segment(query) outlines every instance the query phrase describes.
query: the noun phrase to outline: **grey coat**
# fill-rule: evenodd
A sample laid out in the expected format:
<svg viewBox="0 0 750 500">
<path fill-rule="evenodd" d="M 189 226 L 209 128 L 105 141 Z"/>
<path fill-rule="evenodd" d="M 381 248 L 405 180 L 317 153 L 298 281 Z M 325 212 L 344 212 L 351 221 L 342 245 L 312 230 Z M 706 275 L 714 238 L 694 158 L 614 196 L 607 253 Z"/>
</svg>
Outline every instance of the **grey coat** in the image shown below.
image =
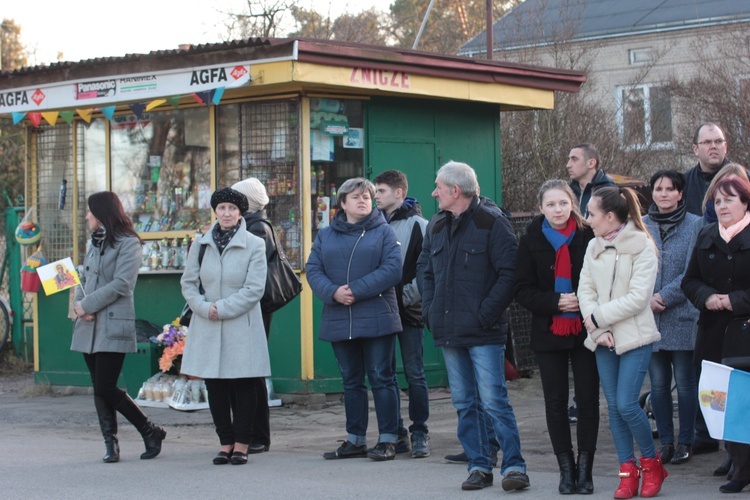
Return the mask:
<svg viewBox="0 0 750 500">
<path fill-rule="evenodd" d="M 693 350 L 695 343 L 695 327 L 699 312 L 687 299 L 681 288 L 681 283 L 684 276 L 687 260 L 692 250 L 693 231 L 696 223 L 701 218 L 688 212 L 682 221 L 669 232 L 663 241 L 660 235 L 659 225 L 648 216 L 644 216 L 643 220 L 658 249 L 658 270 L 654 292 L 660 294 L 667 306 L 666 310 L 660 313 L 654 313 L 654 318 L 658 329 L 661 334 L 661 340 L 654 343 L 654 351 L 661 350 L 675 351 L 680 350 Z"/>
<path fill-rule="evenodd" d="M 76 288 L 75 302 L 80 302 L 84 311 L 95 316 L 94 321 L 87 321 L 80 318 L 75 320 L 71 350 L 85 353 L 108 352 L 132 353 L 137 350 L 133 294 L 142 257 L 141 244 L 135 236 L 123 237 L 110 247 L 105 244 L 100 248 L 92 246 L 86 254 L 83 272 L 81 278 L 85 296 L 81 286 Z"/>
<path fill-rule="evenodd" d="M 214 378 L 227 379 L 271 376 L 270 363 L 260 304 L 265 289 L 267 266 L 264 240 L 247 232 L 245 220 L 241 220 L 241 227 L 220 255 L 212 236 L 213 227 L 192 245 L 181 281 L 182 294 L 193 311 L 193 315 L 187 336 L 181 369 L 182 373 L 202 378 Z M 209 320 L 209 310 L 212 303 L 217 305 L 219 320 Z M 198 262 L 199 248 L 202 243 L 208 245 L 200 268 Z M 199 290 L 199 283 L 205 288 L 202 295 Z"/>
</svg>

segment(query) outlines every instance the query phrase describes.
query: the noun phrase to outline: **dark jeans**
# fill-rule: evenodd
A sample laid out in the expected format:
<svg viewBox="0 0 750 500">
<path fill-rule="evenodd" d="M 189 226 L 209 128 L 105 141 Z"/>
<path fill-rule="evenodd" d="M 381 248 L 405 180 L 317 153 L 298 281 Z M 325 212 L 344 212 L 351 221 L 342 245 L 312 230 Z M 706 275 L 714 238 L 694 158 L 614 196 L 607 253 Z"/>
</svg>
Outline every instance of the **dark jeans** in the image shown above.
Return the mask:
<svg viewBox="0 0 750 500">
<path fill-rule="evenodd" d="M 127 393 L 117 388 L 117 383 L 124 361 L 125 353 L 105 352 L 98 352 L 90 354 L 83 353 L 83 356 L 89 370 L 92 381 L 95 396 L 103 399 L 111 408 L 116 409 L 124 416 L 139 430 L 143 429 L 148 422 L 147 418 L 140 410 L 137 404 L 127 397 Z"/>
<path fill-rule="evenodd" d="M 408 385 L 409 407 L 409 418 L 413 424 L 408 428 L 410 432 L 420 431 L 426 433 L 428 432 L 426 422 L 429 416 L 429 394 L 425 377 L 423 354 L 423 340 L 424 332 L 422 327 L 403 326 L 403 332 L 397 334 L 400 348 L 404 372 Z M 399 397 L 399 406 L 398 435 L 403 436 L 408 435 L 401 416 L 400 399 Z M 393 363 L 393 372 L 396 377 L 396 359 L 394 354 Z"/>
<path fill-rule="evenodd" d="M 365 373 L 366 373 L 373 395 L 378 424 L 379 436 L 378 442 L 397 443 L 398 434 L 398 391 L 392 369 L 395 346 L 395 334 L 372 338 L 361 338 L 331 343 L 341 372 L 343 381 L 347 437 L 348 441 L 356 445 L 366 445 L 366 435 L 368 424 L 368 396 L 365 384 Z"/>
<path fill-rule="evenodd" d="M 251 428 L 256 417 L 256 396 L 255 392 L 256 380 L 264 381 L 262 377 L 257 378 L 219 379 L 205 379 L 208 395 L 208 400 L 211 414 L 221 445 L 231 445 L 235 443 L 249 444 Z"/>
<path fill-rule="evenodd" d="M 573 450 L 570 425 L 568 417 L 568 398 L 569 394 L 568 363 L 572 369 L 575 398 L 578 410 L 577 439 L 578 451 L 587 451 L 593 453 L 596 449 L 599 424 L 599 377 L 594 353 L 581 346 L 569 350 L 534 352 L 539 367 L 544 396 L 547 426 L 554 453 L 559 454 Z"/>
<path fill-rule="evenodd" d="M 653 411 L 661 444 L 674 444 L 673 404 L 671 387 L 673 371 L 675 381 L 677 386 L 679 430 L 678 443 L 692 444 L 694 434 L 696 414 L 698 407 L 698 392 L 693 359 L 693 351 L 675 351 L 661 350 L 652 353 L 649 369 L 651 388 L 650 398 Z"/>
</svg>

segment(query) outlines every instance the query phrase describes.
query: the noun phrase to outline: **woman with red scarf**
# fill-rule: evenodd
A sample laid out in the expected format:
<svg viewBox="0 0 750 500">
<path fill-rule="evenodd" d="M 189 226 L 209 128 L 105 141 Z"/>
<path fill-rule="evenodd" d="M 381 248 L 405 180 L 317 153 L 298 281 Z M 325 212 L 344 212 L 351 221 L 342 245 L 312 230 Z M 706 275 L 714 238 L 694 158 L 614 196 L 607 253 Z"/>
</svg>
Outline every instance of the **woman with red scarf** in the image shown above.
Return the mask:
<svg viewBox="0 0 750 500">
<path fill-rule="evenodd" d="M 530 222 L 519 243 L 515 289 L 515 300 L 532 313 L 531 348 L 535 354 L 542 382 L 548 431 L 560 469 L 559 493 L 564 494 L 589 494 L 593 492 L 592 468 L 599 427 L 599 378 L 594 354 L 584 347 L 585 334 L 579 309 L 576 291 L 587 245 L 594 233 L 583 225 L 576 197 L 565 181 L 549 180 L 542 185 L 538 194 L 539 209 L 542 213 Z M 568 363 L 573 371 L 575 397 L 578 407 L 578 460 L 576 466 L 567 411 L 569 391 Z"/>
</svg>

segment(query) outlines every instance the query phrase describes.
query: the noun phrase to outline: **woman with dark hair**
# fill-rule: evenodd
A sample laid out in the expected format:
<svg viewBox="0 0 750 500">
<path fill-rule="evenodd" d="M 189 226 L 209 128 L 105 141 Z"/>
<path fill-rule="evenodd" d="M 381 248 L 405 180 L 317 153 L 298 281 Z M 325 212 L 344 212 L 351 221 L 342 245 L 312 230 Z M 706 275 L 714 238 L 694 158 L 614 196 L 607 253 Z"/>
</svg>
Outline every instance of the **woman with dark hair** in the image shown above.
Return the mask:
<svg viewBox="0 0 750 500">
<path fill-rule="evenodd" d="M 181 281 L 182 293 L 193 312 L 185 347 L 181 369 L 182 373 L 205 379 L 209 406 L 221 447 L 212 462 L 217 465 L 229 464 L 240 465 L 247 463 L 251 433 L 257 419 L 256 388 L 270 372 L 270 363 L 260 304 L 266 285 L 266 260 L 265 245 L 261 239 L 248 232 L 242 214 L 248 210 L 247 197 L 229 187 L 213 192 L 210 202 L 218 221 L 191 248 Z M 199 262 L 200 249 L 205 246 L 203 260 Z"/>
<path fill-rule="evenodd" d="M 747 318 L 750 314 L 750 275 L 747 271 L 750 265 L 750 182 L 736 176 L 731 176 L 718 181 L 712 195 L 718 221 L 707 225 L 700 231 L 682 282 L 682 289 L 687 297 L 700 312 L 699 326 L 695 345 L 694 360 L 697 365 L 703 360 L 721 363 L 725 331 L 728 325 L 734 318 Z M 719 488 L 722 493 L 738 493 L 750 483 L 750 445 L 726 441 L 726 446 L 732 460 L 734 471 L 730 481 Z"/>
<path fill-rule="evenodd" d="M 532 313 L 531 339 L 530 346 L 535 355 L 542 380 L 548 433 L 560 468 L 559 494 L 592 494 L 594 489 L 592 471 L 599 426 L 599 378 L 594 354 L 583 346 L 585 338 L 576 291 L 587 245 L 593 237 L 591 230 L 585 227 L 578 209 L 577 198 L 567 183 L 561 180 L 549 180 L 542 185 L 538 193 L 538 203 L 541 214 L 530 222 L 520 240 L 517 256 L 516 280 L 514 289 L 516 301 Z M 576 465 L 567 410 L 569 391 L 568 365 L 572 368 L 575 394 L 579 415 L 577 430 L 578 459 Z"/>
<path fill-rule="evenodd" d="M 150 459 L 159 455 L 166 432 L 152 423 L 128 394 L 117 387 L 117 381 L 121 371 L 126 353 L 136 352 L 136 333 L 133 294 L 142 257 L 141 241 L 115 192 L 103 191 L 89 196 L 86 218 L 91 234 L 91 246 L 86 254 L 82 276 L 82 285 L 77 288 L 73 307 L 76 315 L 71 350 L 82 352 L 91 375 L 94 391 L 94 400 L 105 445 L 104 463 L 119 462 L 116 412 L 121 413 L 142 435 L 146 449 L 140 459 Z"/>
<path fill-rule="evenodd" d="M 694 224 L 701 218 L 687 212 L 683 194 L 685 183 L 685 175 L 674 170 L 659 170 L 650 179 L 653 203 L 643 220 L 658 250 L 658 269 L 654 291 L 649 303 L 662 339 L 654 343 L 649 369 L 651 387 L 650 398 L 661 446 L 659 453 L 663 463 L 681 464 L 690 460 L 698 398 L 696 374 L 693 362 L 694 336 L 694 326 L 697 320 L 697 311 L 687 299 L 680 287 L 690 249 Z M 673 419 L 672 380 L 673 371 L 678 395 L 679 434 L 676 448 Z"/>
<path fill-rule="evenodd" d="M 402 274 L 401 253 L 395 233 L 377 208 L 372 208 L 375 189 L 369 179 L 353 178 L 344 182 L 338 192 L 339 211 L 329 226 L 318 232 L 307 263 L 307 278 L 312 290 L 324 302 L 319 338 L 331 342 L 343 379 L 347 439 L 337 450 L 323 454 L 325 459 L 340 459 L 366 456 L 375 461 L 394 460 L 398 434 L 398 391 L 392 365 L 396 333 L 401 331 L 401 323 L 394 286 L 400 283 Z M 368 451 L 366 440 L 368 421 L 368 393 L 365 384 L 365 373 L 372 391 L 378 423 L 379 437 L 377 445 Z"/>
<path fill-rule="evenodd" d="M 613 498 L 623 499 L 637 497 L 642 474 L 641 497 L 653 497 L 658 493 L 667 474 L 655 446 L 647 416 L 639 404 L 639 397 L 652 352 L 652 344 L 661 339 L 650 306 L 658 267 L 656 247 L 641 219 L 640 207 L 636 194 L 628 188 L 602 187 L 594 192 L 588 206 L 587 222 L 597 237 L 588 244 L 578 289 L 579 304 L 588 334 L 585 345 L 595 353 L 602 389 L 608 404 L 610 429 L 613 437 L 620 465 L 620 483 Z M 634 438 L 641 452 L 640 466 L 636 465 L 633 443 Z"/>
</svg>

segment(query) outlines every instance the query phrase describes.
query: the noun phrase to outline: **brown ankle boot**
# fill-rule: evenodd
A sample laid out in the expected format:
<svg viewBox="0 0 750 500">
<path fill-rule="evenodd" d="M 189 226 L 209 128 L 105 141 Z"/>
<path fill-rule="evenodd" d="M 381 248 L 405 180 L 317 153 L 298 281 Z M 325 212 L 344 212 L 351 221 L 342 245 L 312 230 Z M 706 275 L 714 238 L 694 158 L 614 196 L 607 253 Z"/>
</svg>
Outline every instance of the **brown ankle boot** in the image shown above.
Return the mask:
<svg viewBox="0 0 750 500">
<path fill-rule="evenodd" d="M 658 452 L 655 458 L 649 458 L 641 457 L 641 464 L 643 480 L 641 491 L 641 497 L 649 498 L 657 495 L 661 488 L 664 479 L 668 476 L 668 472 L 664 467 Z"/>
<path fill-rule="evenodd" d="M 629 462 L 621 463 L 619 472 L 620 480 L 620 484 L 614 494 L 614 499 L 629 499 L 638 495 L 638 491 L 641 472 L 640 468 L 635 463 L 633 458 Z"/>
</svg>

